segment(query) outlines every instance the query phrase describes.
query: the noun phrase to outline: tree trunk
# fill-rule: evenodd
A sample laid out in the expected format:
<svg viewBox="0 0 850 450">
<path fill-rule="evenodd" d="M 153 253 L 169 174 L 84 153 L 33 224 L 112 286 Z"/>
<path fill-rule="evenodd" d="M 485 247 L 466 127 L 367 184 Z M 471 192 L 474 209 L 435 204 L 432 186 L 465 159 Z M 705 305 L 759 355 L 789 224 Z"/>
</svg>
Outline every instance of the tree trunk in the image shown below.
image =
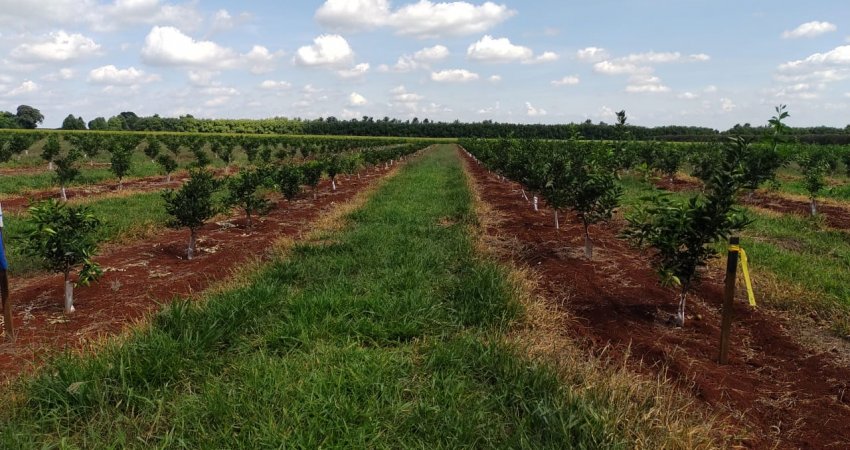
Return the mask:
<svg viewBox="0 0 850 450">
<path fill-rule="evenodd" d="M 187 252 L 187 260 L 193 260 L 196 246 L 196 235 L 197 233 L 195 229 L 190 229 L 190 235 L 189 244 Z"/>
<path fill-rule="evenodd" d="M 253 226 L 252 216 L 250 210 L 246 210 L 246 214 L 247 218 L 246 225 L 246 229 L 248 233 L 251 233 Z"/>
<path fill-rule="evenodd" d="M 529 200 L 527 196 L 525 190 L 524 192 L 524 188 L 522 188 L 521 191 L 522 191 L 522 195 L 525 201 L 528 201 Z"/>
<path fill-rule="evenodd" d="M 817 215 L 817 203 L 815 198 L 813 196 L 811 199 L 811 213 L 813 217 Z"/>
<path fill-rule="evenodd" d="M 539 210 L 538 202 L 538 198 L 539 197 L 535 196 L 533 198 L 533 207 L 535 212 L 538 212 Z"/>
<path fill-rule="evenodd" d="M 76 311 L 73 305 L 73 289 L 74 289 L 72 281 L 70 279 L 70 271 L 66 271 L 64 278 L 65 293 L 64 302 L 64 310 L 66 314 L 70 314 Z"/>
<path fill-rule="evenodd" d="M 559 216 L 557 208 L 554 212 L 554 216 L 555 222 L 556 230 L 559 230 L 560 229 L 559 222 Z"/>
<path fill-rule="evenodd" d="M 585 221 L 584 226 L 584 249 L 585 255 L 588 260 L 592 260 L 593 254 L 593 244 L 591 239 L 590 239 L 588 227 L 590 226 Z"/>
<path fill-rule="evenodd" d="M 332 191 L 336 191 L 336 183 L 334 179 L 332 177 Z"/>
<path fill-rule="evenodd" d="M 685 322 L 685 314 L 686 304 L 687 288 L 683 286 L 680 295 L 680 299 L 678 311 L 676 319 L 677 325 L 684 328 Z"/>
<path fill-rule="evenodd" d="M 313 197 L 314 201 L 317 200 L 318 194 L 317 196 L 318 188 L 317 186 L 313 188 Z"/>
<path fill-rule="evenodd" d="M 61 198 L 63 201 L 67 201 L 67 195 L 65 186 L 63 185 L 61 188 L 60 194 Z"/>
<path fill-rule="evenodd" d="M 54 170 L 54 165 L 53 161 L 49 161 L 48 164 L 48 170 Z"/>
<path fill-rule="evenodd" d="M 171 173 L 167 173 L 166 178 L 166 183 L 170 183 L 171 181 Z"/>
<path fill-rule="evenodd" d="M 123 179 L 121 178 L 119 178 L 118 183 L 118 189 L 120 192 L 123 188 Z"/>
</svg>

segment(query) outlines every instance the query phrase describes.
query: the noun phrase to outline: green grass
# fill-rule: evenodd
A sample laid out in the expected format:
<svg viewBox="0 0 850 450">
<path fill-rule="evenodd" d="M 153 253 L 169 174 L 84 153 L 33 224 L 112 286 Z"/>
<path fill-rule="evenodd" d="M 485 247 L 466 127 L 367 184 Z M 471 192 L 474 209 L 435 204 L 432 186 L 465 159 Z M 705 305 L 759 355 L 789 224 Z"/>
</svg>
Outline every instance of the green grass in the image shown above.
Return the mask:
<svg viewBox="0 0 850 450">
<path fill-rule="evenodd" d="M 841 336 L 850 335 L 850 233 L 839 230 L 824 229 L 817 221 L 794 215 L 776 215 L 760 213 L 748 208 L 744 208 L 753 222 L 742 233 L 742 244 L 750 258 L 750 266 L 756 271 L 765 271 L 776 276 L 784 283 L 795 287 L 790 294 L 806 293 L 796 298 L 785 297 L 782 292 L 775 292 L 777 305 L 783 308 L 808 312 L 813 310 L 832 323 L 834 331 Z M 640 202 L 640 198 L 657 191 L 654 187 L 633 178 L 623 178 L 624 192 L 623 202 L 627 210 Z M 687 193 L 671 193 L 676 198 L 687 198 Z"/>
<path fill-rule="evenodd" d="M 99 242 L 106 243 L 125 241 L 147 236 L 156 230 L 164 227 L 168 218 L 160 192 L 151 192 L 115 197 L 87 200 L 82 203 L 90 207 L 95 215 L 104 223 L 97 237 Z M 5 215 L 4 237 L 10 266 L 10 272 L 14 277 L 32 274 L 42 270 L 42 262 L 22 252 L 23 241 L 33 226 L 27 220 L 28 214 L 23 212 Z"/>
<path fill-rule="evenodd" d="M 528 360 L 500 337 L 522 313 L 501 267 L 476 257 L 468 227 L 476 221 L 459 162 L 451 147 L 445 146 L 415 161 L 381 188 L 364 207 L 350 215 L 343 230 L 325 233 L 294 247 L 286 259 L 278 260 L 256 273 L 245 286 L 210 296 L 204 304 L 177 302 L 156 317 L 150 327 L 89 357 L 61 357 L 37 376 L 14 387 L 18 399 L 0 411 L 0 448 L 25 448 L 48 446 L 68 448 L 136 447 L 241 448 L 291 447 L 380 448 L 627 448 L 617 428 L 606 424 L 598 405 L 566 390 L 553 366 Z"/>
</svg>

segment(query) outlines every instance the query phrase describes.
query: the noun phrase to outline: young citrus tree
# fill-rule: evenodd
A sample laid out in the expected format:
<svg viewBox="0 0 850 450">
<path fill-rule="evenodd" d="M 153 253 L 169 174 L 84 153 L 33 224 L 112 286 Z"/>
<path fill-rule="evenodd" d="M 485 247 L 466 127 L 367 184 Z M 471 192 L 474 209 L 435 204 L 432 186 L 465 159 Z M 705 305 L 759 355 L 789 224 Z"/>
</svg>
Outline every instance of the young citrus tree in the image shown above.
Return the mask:
<svg viewBox="0 0 850 450">
<path fill-rule="evenodd" d="M 187 259 L 191 261 L 194 257 L 198 230 L 210 219 L 216 215 L 217 211 L 213 197 L 219 185 L 211 172 L 203 170 L 193 170 L 188 181 L 178 190 L 168 190 L 163 193 L 167 213 L 171 216 L 168 225 L 174 229 L 186 228 L 190 230 L 189 242 L 187 252 Z"/>
<path fill-rule="evenodd" d="M 316 199 L 318 195 L 318 188 L 324 169 L 323 165 L 320 161 L 312 160 L 301 165 L 301 170 L 305 184 L 311 187 L 313 192 L 313 198 Z"/>
<path fill-rule="evenodd" d="M 278 169 L 275 175 L 277 185 L 282 194 L 288 201 L 292 201 L 301 191 L 301 186 L 304 181 L 304 177 L 300 168 L 297 166 L 290 164 L 283 164 Z"/>
<path fill-rule="evenodd" d="M 101 223 L 86 206 L 70 207 L 65 203 L 49 200 L 29 207 L 30 221 L 34 227 L 26 237 L 24 249 L 27 254 L 42 259 L 50 270 L 64 275 L 65 297 L 65 312 L 69 314 L 74 312 L 73 297 L 75 285 L 87 285 L 102 275 L 99 265 L 91 260 L 97 249 L 96 237 Z M 71 279 L 71 273 L 76 267 L 80 267 L 76 284 Z"/>
<path fill-rule="evenodd" d="M 63 157 L 55 159 L 55 168 L 56 178 L 60 186 L 60 193 L 62 201 L 67 201 L 66 186 L 72 183 L 80 175 L 80 171 L 77 167 L 77 161 L 81 158 L 81 153 L 76 147 L 72 147 Z"/>
<path fill-rule="evenodd" d="M 60 154 L 61 150 L 61 143 L 59 135 L 55 134 L 51 134 L 48 138 L 43 148 L 41 156 L 44 160 L 48 162 L 48 170 L 54 170 L 54 164 L 53 160 Z"/>
<path fill-rule="evenodd" d="M 798 158 L 798 163 L 804 178 L 804 185 L 809 196 L 811 213 L 813 217 L 817 215 L 817 198 L 826 185 L 825 175 L 829 169 L 829 165 L 822 152 L 812 150 L 801 154 Z"/>
<path fill-rule="evenodd" d="M 172 156 L 163 153 L 156 157 L 156 161 L 166 176 L 166 183 L 171 183 L 171 175 L 178 167 L 176 160 Z"/>
<path fill-rule="evenodd" d="M 150 138 L 146 147 L 144 151 L 145 155 L 151 159 L 151 162 L 155 162 L 158 156 L 161 154 L 163 146 L 161 142 L 153 138 Z"/>
<path fill-rule="evenodd" d="M 249 234 L 253 229 L 253 220 L 252 216 L 255 214 L 265 214 L 271 209 L 271 204 L 264 196 L 262 190 L 268 181 L 261 170 L 257 169 L 253 169 L 243 168 L 238 174 L 227 179 L 225 185 L 227 191 L 224 203 L 230 207 L 238 207 L 244 211 L 246 215 L 246 229 Z"/>
<path fill-rule="evenodd" d="M 118 188 L 120 191 L 123 187 L 123 179 L 130 171 L 132 159 L 132 149 L 127 145 L 119 144 L 114 145 L 111 150 L 110 166 L 111 170 L 118 180 Z"/>
<path fill-rule="evenodd" d="M 618 205 L 622 190 L 618 184 L 613 155 L 610 150 L 604 147 L 586 147 L 580 148 L 576 147 L 566 152 L 568 160 L 568 175 L 565 193 L 566 206 L 573 210 L 582 222 L 584 230 L 584 242 L 585 258 L 592 259 L 593 252 L 593 243 L 590 237 L 589 230 L 590 225 L 609 220 Z"/>
<path fill-rule="evenodd" d="M 736 197 L 743 184 L 742 152 L 740 147 L 727 147 L 723 155 L 723 160 L 707 182 L 705 197 L 695 196 L 684 202 L 678 202 L 671 199 L 668 194 L 661 194 L 649 199 L 650 204 L 639 207 L 627 217 L 628 225 L 623 234 L 638 247 L 653 249 L 652 261 L 663 285 L 679 287 L 679 305 L 676 321 L 679 326 L 684 326 L 687 294 L 700 280 L 700 271 L 709 260 L 717 256 L 716 244 L 727 239 L 734 233 L 751 223 L 735 205 Z"/>
<path fill-rule="evenodd" d="M 339 154 L 334 154 L 323 160 L 323 165 L 326 173 L 331 180 L 332 184 L 332 190 L 335 191 L 337 190 L 336 176 L 343 171 L 343 164 L 344 166 L 343 157 Z"/>
</svg>

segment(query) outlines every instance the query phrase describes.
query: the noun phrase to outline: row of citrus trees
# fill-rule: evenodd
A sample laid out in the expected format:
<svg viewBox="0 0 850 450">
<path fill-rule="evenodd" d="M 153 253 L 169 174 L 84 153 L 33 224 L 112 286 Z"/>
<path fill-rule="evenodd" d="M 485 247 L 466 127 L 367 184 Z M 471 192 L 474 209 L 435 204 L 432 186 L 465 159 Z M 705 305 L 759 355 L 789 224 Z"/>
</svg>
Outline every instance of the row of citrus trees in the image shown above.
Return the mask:
<svg viewBox="0 0 850 450">
<path fill-rule="evenodd" d="M 270 191 L 278 191 L 288 201 L 294 200 L 305 186 L 312 188 L 314 199 L 322 177 L 327 175 L 335 191 L 339 174 L 358 174 L 362 168 L 389 165 L 413 153 L 425 145 L 413 143 L 389 145 L 382 141 L 380 146 L 359 148 L 347 152 L 342 145 L 333 151 L 327 149 L 310 159 L 275 161 L 258 161 L 242 168 L 234 175 L 217 178 L 212 170 L 202 167 L 191 168 L 188 180 L 178 189 L 164 191 L 162 195 L 166 210 L 170 217 L 168 225 L 176 229 L 189 229 L 187 259 L 192 260 L 195 254 L 198 230 L 216 215 L 239 209 L 245 214 L 247 231 L 252 232 L 254 218 L 270 211 L 273 204 L 269 199 Z M 87 285 L 101 277 L 101 269 L 93 259 L 98 247 L 96 235 L 103 222 L 86 206 L 71 206 L 61 201 L 49 200 L 30 206 L 28 219 L 32 224 L 32 230 L 22 242 L 26 253 L 41 259 L 50 270 L 64 275 L 65 297 L 65 312 L 73 313 L 73 292 L 75 284 Z M 73 271 L 79 269 L 76 282 L 72 280 Z"/>
<path fill-rule="evenodd" d="M 761 145 L 755 145 L 747 139 L 735 137 L 720 145 L 705 148 L 712 155 L 701 160 L 699 174 L 705 184 L 704 191 L 682 202 L 671 199 L 669 195 L 662 193 L 644 199 L 644 204 L 627 216 L 628 225 L 621 235 L 637 246 L 652 249 L 652 262 L 663 284 L 679 287 L 679 306 L 677 320 L 680 326 L 684 326 L 686 298 L 689 292 L 700 280 L 700 271 L 710 259 L 716 257 L 716 244 L 745 228 L 750 222 L 738 206 L 739 195 L 775 178 L 777 164 L 761 164 L 765 160 L 776 160 L 787 128 L 783 121 L 789 116 L 783 107 L 777 107 L 777 114 L 769 121 L 771 132 Z M 499 141 L 477 140 L 462 140 L 462 146 L 475 158 L 500 176 L 520 182 L 535 194 L 543 197 L 555 213 L 555 223 L 558 228 L 558 211 L 571 210 L 583 225 L 586 257 L 591 260 L 593 246 L 589 231 L 590 225 L 611 219 L 623 192 L 618 180 L 620 172 L 637 168 L 641 164 L 658 168 L 657 155 L 649 152 L 641 156 L 642 160 L 633 157 L 627 141 L 552 141 L 504 139 Z M 625 112 L 619 125 L 625 128 Z"/>
</svg>

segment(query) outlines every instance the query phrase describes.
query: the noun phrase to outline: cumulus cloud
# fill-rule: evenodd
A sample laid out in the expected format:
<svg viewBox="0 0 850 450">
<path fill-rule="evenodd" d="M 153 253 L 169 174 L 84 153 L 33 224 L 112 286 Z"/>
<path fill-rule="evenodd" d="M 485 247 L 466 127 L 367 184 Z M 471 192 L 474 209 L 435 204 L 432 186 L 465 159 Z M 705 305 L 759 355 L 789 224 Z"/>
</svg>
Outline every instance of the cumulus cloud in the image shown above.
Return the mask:
<svg viewBox="0 0 850 450">
<path fill-rule="evenodd" d="M 737 106 L 731 99 L 727 98 L 721 98 L 720 100 L 721 104 L 721 108 L 726 112 L 730 112 L 736 109 L 738 107 Z"/>
<path fill-rule="evenodd" d="M 6 97 L 13 97 L 33 93 L 39 90 L 39 86 L 34 82 L 30 80 L 26 80 L 17 87 L 6 93 Z"/>
<path fill-rule="evenodd" d="M 265 80 L 259 84 L 260 88 L 267 90 L 289 90 L 292 86 L 290 82 L 284 81 L 269 80 Z"/>
<path fill-rule="evenodd" d="M 60 25 L 78 25 L 87 26 L 96 31 L 108 32 L 122 29 L 129 25 L 173 25 L 185 29 L 196 30 L 203 22 L 203 15 L 197 10 L 198 2 L 194 1 L 183 3 L 168 3 L 158 0 L 115 0 L 105 4 L 97 0 L 57 0 L 30 2 L 10 1 L 0 1 L 3 12 L 0 16 L 0 23 L 5 27 L 31 30 Z"/>
<path fill-rule="evenodd" d="M 699 95 L 691 92 L 683 92 L 677 96 L 677 98 L 685 100 L 694 100 L 699 98 Z"/>
<path fill-rule="evenodd" d="M 156 26 L 148 34 L 141 52 L 142 58 L 147 64 L 162 66 L 193 66 L 226 68 L 234 65 L 238 54 L 231 49 L 223 47 L 211 41 L 198 41 L 185 34 L 176 28 L 168 26 L 164 27 Z"/>
<path fill-rule="evenodd" d="M 55 72 L 44 76 L 42 79 L 49 81 L 69 80 L 73 78 L 75 74 L 74 70 L 70 68 L 62 68 Z"/>
<path fill-rule="evenodd" d="M 393 101 L 399 103 L 416 103 L 423 100 L 425 98 L 421 95 L 417 94 L 408 92 L 405 86 L 401 85 L 391 90 L 392 98 Z"/>
<path fill-rule="evenodd" d="M 837 30 L 837 26 L 831 23 L 823 21 L 812 21 L 800 25 L 792 30 L 787 30 L 782 33 L 782 37 L 786 39 L 807 38 L 813 38 L 828 33 L 833 32 Z"/>
<path fill-rule="evenodd" d="M 282 53 L 277 54 L 273 53 L 263 46 L 255 45 L 249 52 L 241 57 L 248 66 L 251 73 L 256 74 L 263 74 L 273 71 L 275 67 L 275 61 Z"/>
<path fill-rule="evenodd" d="M 96 84 L 115 85 L 133 85 L 152 82 L 160 80 L 159 75 L 147 75 L 144 71 L 136 69 L 135 67 L 130 67 L 126 69 L 120 69 L 113 65 L 107 65 L 91 70 L 89 74 L 88 81 Z"/>
<path fill-rule="evenodd" d="M 448 82 L 452 83 L 476 81 L 481 77 L 477 73 L 471 72 L 465 69 L 450 69 L 437 72 L 432 72 L 431 77 L 432 81 L 439 82 Z"/>
<path fill-rule="evenodd" d="M 403 73 L 421 69 L 429 69 L 431 64 L 447 58 L 450 53 L 447 47 L 440 45 L 425 48 L 416 52 L 412 55 L 402 55 L 398 60 L 396 64 L 391 68 L 387 66 L 382 66 L 381 70 L 398 72 Z"/>
<path fill-rule="evenodd" d="M 492 83 L 498 83 L 502 81 L 502 77 L 499 75 L 491 75 L 488 80 Z"/>
<path fill-rule="evenodd" d="M 577 76 L 567 76 L 557 80 L 555 80 L 550 83 L 554 86 L 569 86 L 576 85 L 580 83 L 580 78 Z"/>
<path fill-rule="evenodd" d="M 420 0 L 393 10 L 388 0 L 328 0 L 316 11 L 315 18 L 321 25 L 339 31 L 358 31 L 386 27 L 394 29 L 397 34 L 414 36 L 420 38 L 434 38 L 446 36 L 459 36 L 484 32 L 506 20 L 517 13 L 504 5 L 498 5 L 489 1 L 479 5 L 463 1 L 444 3 L 435 3 L 428 0 Z"/>
<path fill-rule="evenodd" d="M 659 77 L 647 75 L 634 75 L 629 79 L 629 83 L 626 88 L 626 92 L 631 93 L 662 93 L 669 92 L 670 88 L 662 84 L 662 83 Z"/>
<path fill-rule="evenodd" d="M 370 68 L 370 63 L 361 63 L 349 69 L 343 69 L 336 72 L 342 78 L 357 78 L 362 76 L 369 72 Z"/>
<path fill-rule="evenodd" d="M 345 65 L 351 63 L 354 57 L 354 53 L 347 41 L 341 35 L 322 35 L 314 39 L 313 45 L 300 47 L 296 53 L 294 60 L 296 64 L 309 67 L 324 67 Z"/>
<path fill-rule="evenodd" d="M 541 108 L 534 107 L 530 102 L 526 102 L 526 112 L 527 116 L 532 117 L 540 117 L 548 115 L 547 111 Z"/>
<path fill-rule="evenodd" d="M 588 47 L 577 51 L 576 56 L 579 60 L 593 62 L 597 62 L 608 59 L 610 55 L 607 50 L 603 48 L 595 47 Z"/>
<path fill-rule="evenodd" d="M 651 67 L 641 66 L 628 62 L 616 61 L 610 61 L 606 60 L 594 64 L 593 68 L 595 72 L 608 75 L 629 75 L 643 73 L 648 73 L 652 71 Z"/>
<path fill-rule="evenodd" d="M 552 52 L 546 52 L 536 57 L 530 48 L 514 44 L 507 38 L 495 38 L 489 35 L 486 35 L 478 41 L 470 45 L 467 50 L 467 57 L 471 60 L 484 62 L 503 63 L 517 62 L 528 63 L 541 63 L 554 61 L 558 59 L 558 55 Z"/>
<path fill-rule="evenodd" d="M 69 34 L 64 31 L 57 31 L 36 42 L 22 44 L 12 50 L 11 57 L 17 60 L 27 62 L 63 62 L 74 61 L 98 54 L 102 47 L 90 38 L 77 33 Z"/>
<path fill-rule="evenodd" d="M 804 59 L 787 62 L 779 66 L 780 71 L 804 70 L 813 67 L 829 65 L 842 66 L 850 66 L 850 45 L 843 45 L 824 53 L 815 53 Z"/>
<path fill-rule="evenodd" d="M 367 104 L 368 102 L 366 98 L 359 94 L 355 92 L 352 92 L 349 96 L 349 105 L 352 106 L 362 106 Z"/>
</svg>

